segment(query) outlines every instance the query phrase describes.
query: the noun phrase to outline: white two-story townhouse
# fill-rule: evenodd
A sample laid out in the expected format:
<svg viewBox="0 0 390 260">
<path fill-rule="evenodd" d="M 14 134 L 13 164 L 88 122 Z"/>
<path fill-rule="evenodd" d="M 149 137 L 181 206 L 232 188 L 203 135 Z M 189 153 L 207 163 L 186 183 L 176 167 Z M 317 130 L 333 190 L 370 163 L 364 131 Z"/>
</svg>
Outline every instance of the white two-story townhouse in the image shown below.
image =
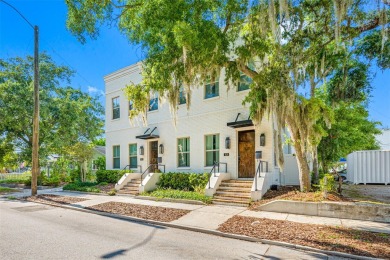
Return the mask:
<svg viewBox="0 0 390 260">
<path fill-rule="evenodd" d="M 287 179 L 277 166 L 276 159 L 274 131 L 274 121 L 266 116 L 256 128 L 249 116 L 249 108 L 243 104 L 243 100 L 248 93 L 249 89 L 248 80 L 244 75 L 239 83 L 228 91 L 224 79 L 224 70 L 222 70 L 219 80 L 193 89 L 190 109 L 187 111 L 185 95 L 181 93 L 175 124 L 167 102 L 152 93 L 147 118 L 147 127 L 140 121 L 129 121 L 129 112 L 132 108 L 132 101 L 128 100 L 122 89 L 131 82 L 136 84 L 141 82 L 142 78 L 141 74 L 142 64 L 137 63 L 105 76 L 106 108 L 106 169 L 130 169 L 134 172 L 142 174 L 142 181 L 146 181 L 145 171 L 150 172 L 154 169 L 150 165 L 159 164 L 158 169 L 167 172 L 213 172 L 205 193 L 211 195 L 218 194 L 219 188 L 234 186 L 244 186 L 251 189 L 251 200 L 258 200 L 271 185 L 299 184 L 295 159 L 291 156 L 285 156 L 286 163 L 285 172 L 291 171 Z M 284 145 L 285 154 L 291 153 L 291 147 Z M 117 188 L 122 189 L 125 183 Z"/>
</svg>

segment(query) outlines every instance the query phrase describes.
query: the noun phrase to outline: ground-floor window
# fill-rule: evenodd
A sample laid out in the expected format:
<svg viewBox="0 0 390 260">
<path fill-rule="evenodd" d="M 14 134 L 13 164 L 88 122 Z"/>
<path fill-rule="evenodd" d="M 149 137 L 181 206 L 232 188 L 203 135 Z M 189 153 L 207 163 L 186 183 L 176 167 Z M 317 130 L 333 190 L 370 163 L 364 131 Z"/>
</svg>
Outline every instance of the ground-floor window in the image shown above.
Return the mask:
<svg viewBox="0 0 390 260">
<path fill-rule="evenodd" d="M 180 138 L 179 137 L 177 146 L 178 145 L 177 149 L 178 153 L 178 167 L 190 167 L 190 138 Z"/>
<path fill-rule="evenodd" d="M 206 135 L 205 138 L 205 152 L 206 166 L 213 166 L 214 164 L 214 162 L 219 162 L 219 134 L 216 134 L 212 135 Z"/>
<path fill-rule="evenodd" d="M 137 144 L 130 144 L 129 147 L 129 162 L 130 168 L 137 168 Z"/>
<path fill-rule="evenodd" d="M 118 145 L 114 146 L 113 147 L 113 168 L 115 169 L 119 169 L 120 167 L 120 146 Z"/>
</svg>

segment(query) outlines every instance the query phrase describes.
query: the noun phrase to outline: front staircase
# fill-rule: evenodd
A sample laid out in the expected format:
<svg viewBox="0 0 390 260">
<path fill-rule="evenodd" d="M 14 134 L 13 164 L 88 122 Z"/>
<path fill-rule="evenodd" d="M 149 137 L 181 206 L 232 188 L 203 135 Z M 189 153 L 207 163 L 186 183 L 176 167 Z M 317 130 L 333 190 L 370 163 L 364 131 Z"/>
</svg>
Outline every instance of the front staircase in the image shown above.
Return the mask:
<svg viewBox="0 0 390 260">
<path fill-rule="evenodd" d="M 252 180 L 223 180 L 215 193 L 212 200 L 213 204 L 231 205 L 236 206 L 248 206 L 251 200 L 251 194 Z"/>
<path fill-rule="evenodd" d="M 139 194 L 139 187 L 141 183 L 141 179 L 133 179 L 127 183 L 123 188 L 118 191 L 118 194 L 137 195 Z"/>
</svg>

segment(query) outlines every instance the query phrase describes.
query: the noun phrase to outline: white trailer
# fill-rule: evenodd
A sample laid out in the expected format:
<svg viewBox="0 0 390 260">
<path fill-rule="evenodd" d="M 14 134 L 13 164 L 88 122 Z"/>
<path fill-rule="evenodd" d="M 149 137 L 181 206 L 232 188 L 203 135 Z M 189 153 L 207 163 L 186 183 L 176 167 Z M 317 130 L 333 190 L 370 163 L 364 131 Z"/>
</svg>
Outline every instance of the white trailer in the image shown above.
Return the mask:
<svg viewBox="0 0 390 260">
<path fill-rule="evenodd" d="M 386 151 L 380 150 L 369 150 L 367 151 L 357 151 L 352 153 L 347 156 L 347 180 L 355 184 L 365 184 L 369 183 L 376 184 L 390 184 L 390 150 Z"/>
</svg>

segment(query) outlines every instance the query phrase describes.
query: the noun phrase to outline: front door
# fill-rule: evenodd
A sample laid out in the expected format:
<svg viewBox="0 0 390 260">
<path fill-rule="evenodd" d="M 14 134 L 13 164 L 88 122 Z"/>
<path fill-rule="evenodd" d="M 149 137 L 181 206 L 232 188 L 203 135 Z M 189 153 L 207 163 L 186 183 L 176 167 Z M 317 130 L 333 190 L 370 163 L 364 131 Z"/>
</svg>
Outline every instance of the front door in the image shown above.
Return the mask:
<svg viewBox="0 0 390 260">
<path fill-rule="evenodd" d="M 155 172 L 155 170 L 159 168 L 157 167 L 158 161 L 158 141 L 153 141 L 149 143 L 150 148 L 149 151 L 149 165 L 153 164 L 156 165 L 150 168 L 150 172 Z"/>
<path fill-rule="evenodd" d="M 253 178 L 255 174 L 255 133 L 254 129 L 249 131 L 244 131 L 238 132 L 238 178 Z"/>
</svg>

